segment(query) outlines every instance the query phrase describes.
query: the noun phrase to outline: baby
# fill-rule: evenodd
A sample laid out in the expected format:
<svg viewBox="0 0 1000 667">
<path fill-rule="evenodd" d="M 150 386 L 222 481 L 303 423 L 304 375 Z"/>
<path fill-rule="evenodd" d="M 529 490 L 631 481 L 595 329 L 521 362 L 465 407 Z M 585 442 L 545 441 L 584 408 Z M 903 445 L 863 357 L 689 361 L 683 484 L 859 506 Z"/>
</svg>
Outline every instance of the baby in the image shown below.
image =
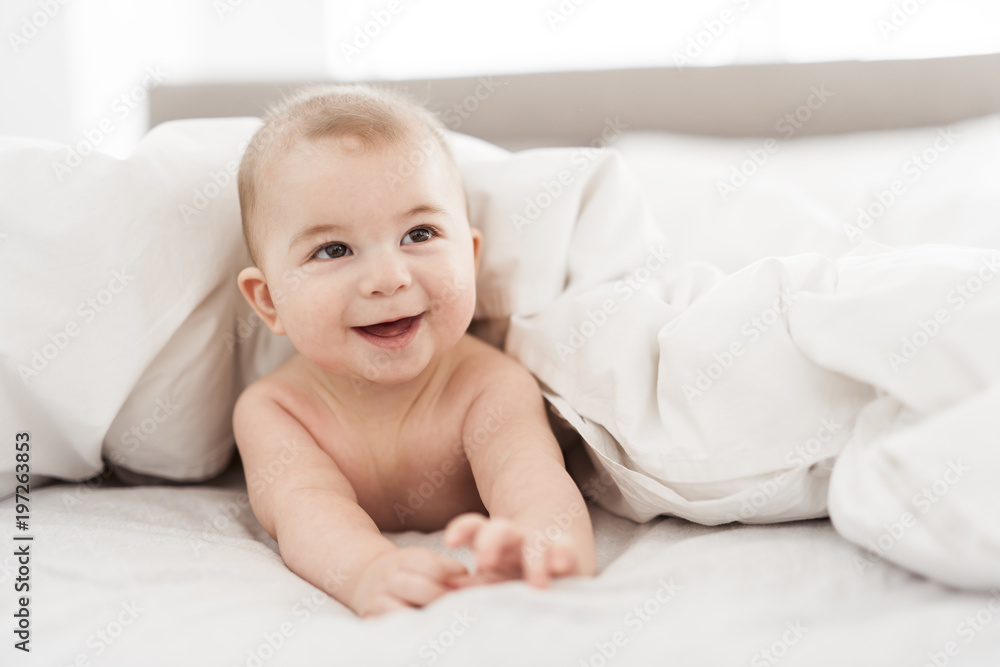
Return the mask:
<svg viewBox="0 0 1000 667">
<path fill-rule="evenodd" d="M 264 529 L 277 540 L 282 558 L 291 570 L 364 616 L 426 605 L 452 589 L 518 578 L 541 588 L 553 577 L 595 574 L 595 548 L 589 513 L 550 428 L 538 385 L 526 369 L 497 349 L 467 334 L 476 302 L 475 278 L 482 249 L 481 232 L 470 226 L 464 186 L 437 117 L 404 97 L 368 86 L 340 85 L 306 89 L 271 111 L 247 148 L 237 175 L 244 234 L 254 265 L 241 271 L 237 280 L 242 294 L 273 333 L 288 336 L 298 353 L 275 371 L 250 385 L 238 399 L 232 420 L 245 471 L 281 470 L 248 490 L 252 509 Z M 477 565 L 472 573 L 459 561 L 423 547 L 398 548 L 380 532 L 443 530 L 446 547 L 470 546 Z"/>
</svg>

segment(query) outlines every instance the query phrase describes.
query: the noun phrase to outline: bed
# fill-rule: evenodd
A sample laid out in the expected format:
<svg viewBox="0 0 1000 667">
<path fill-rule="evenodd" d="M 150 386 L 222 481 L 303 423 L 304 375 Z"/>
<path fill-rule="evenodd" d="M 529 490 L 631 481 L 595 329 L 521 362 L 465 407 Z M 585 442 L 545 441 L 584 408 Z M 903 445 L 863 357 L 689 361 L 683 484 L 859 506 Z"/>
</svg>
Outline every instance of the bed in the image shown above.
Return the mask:
<svg viewBox="0 0 1000 667">
<path fill-rule="evenodd" d="M 825 517 L 754 525 L 736 521 L 705 525 L 669 515 L 639 523 L 596 504 L 589 506 L 596 533 L 599 575 L 591 580 L 558 582 L 544 592 L 513 583 L 456 592 L 421 610 L 364 621 L 288 570 L 248 506 L 246 473 L 230 449 L 213 466 L 224 473 L 201 482 L 167 481 L 108 464 L 102 473 L 79 482 L 57 481 L 31 490 L 31 655 L 4 646 L 5 664 L 60 665 L 591 665 L 993 665 L 1000 655 L 1000 588 L 950 586 L 887 561 L 877 543 L 864 547 L 844 539 Z M 538 146 L 616 146 L 659 222 L 670 226 L 685 260 L 703 260 L 732 273 L 761 256 L 816 251 L 839 255 L 849 247 L 840 224 L 852 216 L 859 193 L 874 193 L 898 167 L 898 153 L 934 140 L 936 128 L 952 126 L 995 141 L 1000 118 L 1000 55 L 939 60 L 525 75 L 401 83 L 440 111 L 454 110 L 449 128 L 515 151 Z M 995 249 L 998 196 L 961 190 L 971 172 L 984 172 L 996 183 L 997 167 L 971 148 L 953 160 L 959 175 L 941 182 L 927 179 L 896 217 L 953 202 L 971 222 L 962 228 L 965 242 Z M 287 84 L 170 86 L 152 91 L 151 125 L 178 119 L 257 115 Z M 801 118 L 764 177 L 735 208 L 704 207 L 740 160 L 781 129 L 776 124 L 805 105 L 809 118 Z M 8 548 L 0 563 L 0 610 L 9 619 L 19 605 L 11 590 L 19 575 L 17 559 Z M 931 240 L 887 218 L 876 232 L 900 245 Z M 754 245 L 735 226 L 771 219 L 770 242 Z M 390 536 L 395 543 L 440 549 L 440 535 L 403 532 Z M 818 215 L 825 236 L 800 233 L 793 220 Z M 0 501 L 0 525 L 15 526 L 15 498 Z M 830 233 L 817 202 L 841 216 Z M 28 416 L 28 424 L 4 424 L 7 431 L 40 429 Z M 814 184 L 833 180 L 844 186 L 824 191 Z M 860 157 L 871 158 L 871 168 L 853 167 Z M 817 153 L 827 162 L 822 170 L 811 161 Z"/>
</svg>

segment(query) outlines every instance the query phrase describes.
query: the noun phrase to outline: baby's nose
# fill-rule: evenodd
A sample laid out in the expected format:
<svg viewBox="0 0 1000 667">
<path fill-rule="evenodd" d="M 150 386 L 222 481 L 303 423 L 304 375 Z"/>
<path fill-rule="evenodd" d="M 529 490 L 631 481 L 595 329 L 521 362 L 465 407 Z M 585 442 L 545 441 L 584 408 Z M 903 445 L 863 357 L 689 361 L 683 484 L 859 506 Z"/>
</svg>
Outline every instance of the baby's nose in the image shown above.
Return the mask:
<svg viewBox="0 0 1000 667">
<path fill-rule="evenodd" d="M 374 261 L 368 273 L 368 279 L 365 283 L 364 290 L 368 295 L 382 295 L 389 296 L 409 286 L 412 280 L 404 259 L 390 255 L 381 257 Z"/>
</svg>

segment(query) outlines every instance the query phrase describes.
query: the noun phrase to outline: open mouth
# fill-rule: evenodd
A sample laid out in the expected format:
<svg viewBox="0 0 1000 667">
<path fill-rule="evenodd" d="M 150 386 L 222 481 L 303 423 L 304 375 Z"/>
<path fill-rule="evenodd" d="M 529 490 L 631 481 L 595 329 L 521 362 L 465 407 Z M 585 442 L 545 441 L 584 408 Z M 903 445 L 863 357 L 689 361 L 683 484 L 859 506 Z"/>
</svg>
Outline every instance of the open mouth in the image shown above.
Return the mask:
<svg viewBox="0 0 1000 667">
<path fill-rule="evenodd" d="M 389 321 L 361 327 L 355 327 L 369 334 L 380 337 L 394 337 L 402 334 L 406 332 L 422 314 L 415 316 L 402 318 L 397 320 Z"/>
<path fill-rule="evenodd" d="M 415 316 L 406 317 L 365 326 L 353 327 L 362 337 L 380 347 L 402 347 L 408 344 L 415 335 L 423 315 L 422 313 Z"/>
</svg>

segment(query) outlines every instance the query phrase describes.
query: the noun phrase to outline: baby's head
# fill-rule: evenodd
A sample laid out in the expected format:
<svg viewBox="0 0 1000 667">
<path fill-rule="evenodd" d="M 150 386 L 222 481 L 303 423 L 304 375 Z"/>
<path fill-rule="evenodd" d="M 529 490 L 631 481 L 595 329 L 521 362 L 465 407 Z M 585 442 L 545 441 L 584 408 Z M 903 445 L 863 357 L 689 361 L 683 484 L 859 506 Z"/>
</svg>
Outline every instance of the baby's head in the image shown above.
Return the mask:
<svg viewBox="0 0 1000 667">
<path fill-rule="evenodd" d="M 444 138 L 444 127 L 432 113 L 398 94 L 363 85 L 338 85 L 305 89 L 271 110 L 250 142 L 239 168 L 238 182 L 244 237 L 254 265 L 241 271 L 238 281 L 243 295 L 273 332 L 288 335 L 296 349 L 313 363 L 334 376 L 392 384 L 411 380 L 458 342 L 470 323 L 475 305 L 475 275 L 482 240 L 479 231 L 470 227 L 462 179 Z"/>
</svg>

